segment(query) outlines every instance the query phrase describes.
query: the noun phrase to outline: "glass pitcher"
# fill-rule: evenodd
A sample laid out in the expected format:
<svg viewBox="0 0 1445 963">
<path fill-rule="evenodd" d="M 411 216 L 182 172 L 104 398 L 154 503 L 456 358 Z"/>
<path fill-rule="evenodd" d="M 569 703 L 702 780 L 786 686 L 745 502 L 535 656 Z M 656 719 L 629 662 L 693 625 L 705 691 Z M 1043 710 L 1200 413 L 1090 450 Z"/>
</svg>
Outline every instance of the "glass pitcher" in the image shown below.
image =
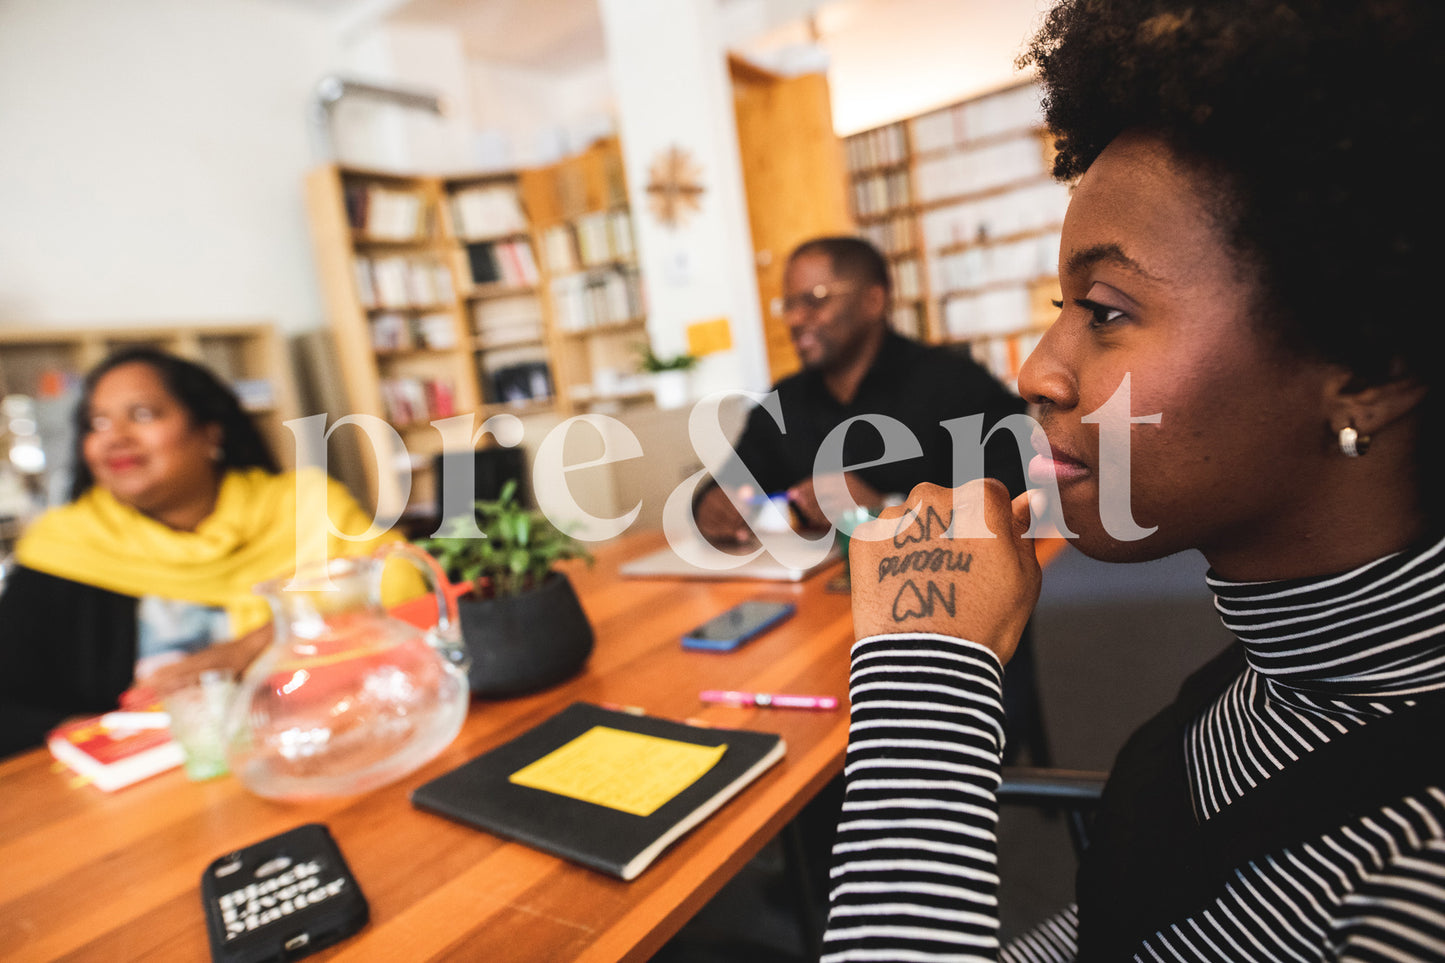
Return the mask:
<svg viewBox="0 0 1445 963">
<path fill-rule="evenodd" d="M 292 800 L 359 793 L 387 784 L 418 768 L 443 750 L 459 732 L 469 704 L 466 650 L 460 637 L 454 601 L 443 590 L 447 580 L 432 557 L 410 544 L 393 542 L 369 557 L 331 559 L 323 566 L 256 586 L 272 606 L 275 636 L 271 645 L 246 671 L 227 715 L 227 756 L 230 769 L 248 789 L 264 797 Z M 382 565 L 393 556 L 405 558 L 423 571 L 438 602 L 437 626 L 427 632 L 387 615 L 380 604 Z"/>
</svg>

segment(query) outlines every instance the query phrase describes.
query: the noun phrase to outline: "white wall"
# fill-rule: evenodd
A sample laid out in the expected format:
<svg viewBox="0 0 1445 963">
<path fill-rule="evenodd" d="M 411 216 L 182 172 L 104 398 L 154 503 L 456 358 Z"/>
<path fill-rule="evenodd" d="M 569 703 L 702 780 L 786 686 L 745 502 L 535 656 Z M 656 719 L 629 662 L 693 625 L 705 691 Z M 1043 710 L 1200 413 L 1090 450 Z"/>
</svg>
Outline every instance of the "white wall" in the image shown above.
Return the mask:
<svg viewBox="0 0 1445 963">
<path fill-rule="evenodd" d="M 752 246 L 739 156 L 731 83 L 719 31 L 715 0 L 600 0 L 614 91 L 618 97 L 620 137 L 633 207 L 640 262 L 647 285 L 649 337 L 659 354 L 674 354 L 687 350 L 687 326 L 724 316 L 731 323 L 732 349 L 707 356 L 692 377 L 692 391 L 698 396 L 715 390 L 766 387 L 768 379 Z M 674 147 L 684 150 L 700 170 L 700 208 L 675 225 L 661 224 L 646 204 L 650 167 Z"/>
<path fill-rule="evenodd" d="M 606 62 L 600 60 L 563 73 L 472 61 L 469 65 L 471 115 L 478 143 L 474 145 L 474 157 L 485 167 L 504 168 L 542 166 L 585 148 L 590 141 L 614 131 L 615 104 Z"/>
<path fill-rule="evenodd" d="M 820 43 L 829 58 L 828 72 L 836 132 L 847 135 L 1004 86 L 1020 78 L 1012 63 L 1038 25 L 1041 13 L 1053 5 L 1049 0 L 833 0 L 812 4 Z M 803 20 L 796 20 L 750 37 L 738 37 L 736 42 L 747 53 L 765 63 L 786 57 L 789 47 L 813 42 Z M 765 18 L 746 8 L 760 4 L 798 16 L 800 0 L 733 0 L 738 24 L 760 24 Z M 746 10 L 751 19 L 738 16 Z"/>
<path fill-rule="evenodd" d="M 364 98 L 348 97 L 332 110 L 332 130 L 337 160 L 359 166 L 392 168 L 406 172 L 445 173 L 475 169 L 469 69 L 459 34 L 448 28 L 407 23 L 346 32 L 351 39 L 342 52 L 343 64 L 340 72 L 348 77 L 441 96 L 443 114 Z"/>
<path fill-rule="evenodd" d="M 306 115 L 315 83 L 336 64 L 330 33 L 320 17 L 290 5 L 253 0 L 5 0 L 0 12 L 0 324 L 44 326 L 248 319 L 273 319 L 289 331 L 318 326 L 323 319 L 302 202 L 302 178 L 312 161 Z"/>
</svg>

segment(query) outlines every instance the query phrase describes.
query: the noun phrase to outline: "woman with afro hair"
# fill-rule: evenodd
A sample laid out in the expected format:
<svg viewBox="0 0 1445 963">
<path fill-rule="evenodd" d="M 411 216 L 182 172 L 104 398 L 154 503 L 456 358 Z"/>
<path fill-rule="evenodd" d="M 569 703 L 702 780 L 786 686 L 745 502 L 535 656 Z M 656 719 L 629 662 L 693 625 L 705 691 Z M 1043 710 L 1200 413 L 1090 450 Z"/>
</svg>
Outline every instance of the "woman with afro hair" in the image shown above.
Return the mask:
<svg viewBox="0 0 1445 963">
<path fill-rule="evenodd" d="M 855 579 L 851 730 L 824 956 L 826 960 L 1180 961 L 1445 960 L 1445 531 L 1439 503 L 1441 371 L 1433 352 L 1442 214 L 1428 145 L 1442 128 L 1438 96 L 1445 14 L 1435 0 L 1064 0 L 1049 13 L 1023 60 L 1036 67 L 1058 151 L 1054 174 L 1074 184 L 1060 249 L 1060 314 L 1022 370 L 1018 386 L 1039 420 L 1030 475 L 1090 557 L 1139 562 L 1194 548 L 1205 556 L 1219 614 L 1237 642 L 1186 681 L 1176 701 L 1132 736 L 1115 761 L 1077 876 L 1076 903 L 1005 948 L 998 944 L 996 829 L 1001 741 L 1000 677 L 1038 595 L 1040 572 L 1029 541 L 1030 495 L 1014 500 L 988 481 L 952 491 L 924 485 L 852 540 L 853 570 L 887 572 L 886 557 L 926 542 L 972 555 L 966 571 L 928 573 L 930 606 L 898 606 L 899 578 Z M 955 512 L 985 519 L 993 536 L 951 538 Z"/>
</svg>

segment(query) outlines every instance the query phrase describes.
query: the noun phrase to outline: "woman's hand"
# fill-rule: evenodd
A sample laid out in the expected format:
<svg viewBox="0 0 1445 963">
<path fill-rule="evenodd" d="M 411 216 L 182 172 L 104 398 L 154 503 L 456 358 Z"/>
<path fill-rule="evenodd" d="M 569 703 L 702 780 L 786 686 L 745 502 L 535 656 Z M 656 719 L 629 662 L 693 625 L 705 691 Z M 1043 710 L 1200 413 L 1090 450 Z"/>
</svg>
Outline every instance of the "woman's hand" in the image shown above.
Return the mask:
<svg viewBox="0 0 1445 963">
<path fill-rule="evenodd" d="M 244 670 L 273 640 L 273 625 L 269 623 L 237 639 L 218 643 L 173 662 L 165 664 L 143 678 L 137 679 L 135 684 L 120 697 L 121 707 L 134 707 L 153 704 L 170 693 L 198 682 L 202 672 L 214 670 L 226 671 L 238 677 Z"/>
<path fill-rule="evenodd" d="M 886 509 L 877 519 L 859 526 L 850 539 L 849 556 L 856 637 L 917 632 L 927 632 L 959 637 L 988 647 L 1005 664 L 1012 655 L 1038 597 L 1041 575 L 1033 543 L 1020 537 L 1030 526 L 1028 495 L 1010 501 L 1002 482 L 982 478 L 953 490 L 926 483 L 915 488 L 904 505 Z M 992 535 L 964 537 L 966 520 L 982 517 Z M 961 514 L 959 538 L 945 534 L 954 520 L 956 507 Z"/>
</svg>

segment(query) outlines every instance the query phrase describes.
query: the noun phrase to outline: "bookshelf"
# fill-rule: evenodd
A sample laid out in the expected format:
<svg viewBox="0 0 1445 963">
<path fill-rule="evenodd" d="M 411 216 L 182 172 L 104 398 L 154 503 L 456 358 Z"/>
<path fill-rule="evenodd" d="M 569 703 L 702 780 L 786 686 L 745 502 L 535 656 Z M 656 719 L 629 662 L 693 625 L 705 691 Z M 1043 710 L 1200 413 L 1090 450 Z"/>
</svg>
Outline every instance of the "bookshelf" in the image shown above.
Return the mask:
<svg viewBox="0 0 1445 963">
<path fill-rule="evenodd" d="M 282 423 L 299 415 L 287 344 L 270 323 L 237 323 L 233 324 L 95 328 L 46 328 L 0 329 L 0 398 L 18 394 L 31 399 L 36 413 L 38 438 L 48 457 L 44 477 L 38 482 L 50 502 L 62 500 L 69 483 L 68 462 L 72 438 L 71 420 L 84 374 L 114 351 L 143 345 L 158 348 L 205 364 L 233 388 L 282 467 L 294 465 L 294 438 Z M 18 533 L 0 531 L 0 543 Z"/>
<path fill-rule="evenodd" d="M 384 500 L 382 478 L 398 479 L 403 470 L 426 473 L 440 442 L 429 422 L 478 408 L 477 380 L 471 370 L 470 335 L 464 316 L 464 276 L 458 271 L 459 241 L 447 231 L 453 214 L 440 179 L 334 165 L 313 170 L 306 179 L 307 207 L 323 294 L 327 304 L 339 367 L 346 386 L 346 410 L 332 415 L 368 415 L 389 422 L 402 440 L 401 446 L 362 460 L 368 494 L 378 509 L 397 510 L 405 506 L 375 503 Z M 412 479 L 413 498 L 430 489 L 425 479 Z"/>
<path fill-rule="evenodd" d="M 452 261 L 458 279 L 473 376 L 483 416 L 500 409 L 521 413 L 552 408 L 556 399 L 556 382 L 550 358 L 547 313 L 533 227 L 521 195 L 520 175 L 513 172 L 444 179 L 442 185 L 445 204 L 444 233 L 453 242 Z"/>
<path fill-rule="evenodd" d="M 550 325 L 549 349 L 556 371 L 560 401 L 572 409 L 650 400 L 650 387 L 637 375 L 638 345 L 647 342 L 645 295 L 635 247 L 632 219 L 619 142 L 605 137 L 581 153 L 552 166 L 522 172 L 521 185 L 540 250 Z"/>
<path fill-rule="evenodd" d="M 886 252 L 894 278 L 894 327 L 925 340 L 968 344 L 976 358 L 1011 386 L 1016 380 L 1019 365 L 1055 314 L 1049 302 L 1057 296 L 1057 259 L 1060 231 L 1070 191 L 1051 178 L 1052 140 L 1042 127 L 1038 88 L 1031 80 L 851 136 L 845 142 L 851 201 L 860 232 Z"/>
<path fill-rule="evenodd" d="M 307 175 L 306 195 L 317 263 L 351 413 L 372 415 L 388 422 L 402 439 L 401 447 L 365 461 L 366 483 L 374 504 L 382 498 L 384 476 L 412 472 L 408 506 L 378 505 L 424 512 L 436 486 L 429 476 L 442 441 L 430 421 L 475 411 L 480 420 L 503 411 L 524 416 L 621 398 L 622 372 L 635 370 L 635 342 L 647 340 L 620 150 L 610 138 L 575 156 L 545 168 L 444 176 L 403 174 L 330 164 Z M 595 385 L 611 382 L 610 393 Z"/>
</svg>

